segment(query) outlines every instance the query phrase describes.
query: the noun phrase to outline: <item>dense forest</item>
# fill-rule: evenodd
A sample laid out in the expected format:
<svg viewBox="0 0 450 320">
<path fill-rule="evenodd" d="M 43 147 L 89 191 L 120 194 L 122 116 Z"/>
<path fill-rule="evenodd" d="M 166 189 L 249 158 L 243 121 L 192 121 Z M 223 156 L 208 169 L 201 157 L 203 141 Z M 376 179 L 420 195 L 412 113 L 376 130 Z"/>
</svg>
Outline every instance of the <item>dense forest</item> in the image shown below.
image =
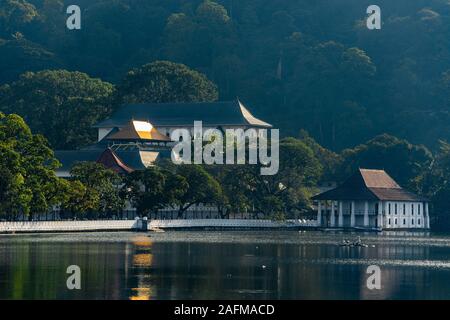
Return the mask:
<svg viewBox="0 0 450 320">
<path fill-rule="evenodd" d="M 384 168 L 402 185 L 431 198 L 434 204 L 435 220 L 450 225 L 450 146 L 446 143 L 450 137 L 450 2 L 446 0 L 378 0 L 382 16 L 382 30 L 368 30 L 366 26 L 366 10 L 372 1 L 360 0 L 216 0 L 0 0 L 0 111 L 6 114 L 16 113 L 22 116 L 33 132 L 43 134 L 53 149 L 70 149 L 82 147 L 96 140 L 91 124 L 108 116 L 119 104 L 132 102 L 203 101 L 241 99 L 255 115 L 279 128 L 288 152 L 309 160 L 304 165 L 287 163 L 277 180 L 294 173 L 300 175 L 300 185 L 292 185 L 292 193 L 283 194 L 284 211 L 302 207 L 308 201 L 304 188 L 329 180 L 340 181 L 359 167 Z M 68 30 L 66 7 L 75 3 L 81 7 L 81 30 Z M 280 200 L 272 193 L 259 202 L 268 207 Z M 228 178 L 212 170 L 211 174 L 224 186 L 234 186 L 220 181 Z M 4 137 L 10 137 L 10 129 L 4 125 Z M 9 171 L 8 166 L 1 165 L 0 170 Z M 153 179 L 163 173 L 152 172 Z M 235 190 L 228 190 L 230 195 L 236 196 Z"/>
<path fill-rule="evenodd" d="M 78 0 L 65 2 L 61 0 L 0 0 L 0 83 L 11 83 L 23 72 L 47 69 L 63 69 L 83 72 L 107 82 L 119 84 L 128 70 L 156 60 L 166 60 L 182 63 L 204 74 L 218 86 L 221 100 L 238 97 L 250 106 L 254 113 L 279 127 L 284 135 L 296 135 L 304 128 L 322 145 L 335 151 L 354 146 L 382 133 L 388 133 L 435 149 L 439 139 L 449 140 L 450 134 L 450 32 L 448 26 L 450 19 L 450 3 L 446 0 L 377 0 L 382 12 L 382 30 L 368 30 L 365 24 L 366 10 L 372 1 L 360 0 L 327 1 L 323 0 L 220 0 L 216 1 L 190 0 Z M 66 7 L 77 3 L 82 11 L 82 30 L 67 30 L 66 25 Z"/>
</svg>

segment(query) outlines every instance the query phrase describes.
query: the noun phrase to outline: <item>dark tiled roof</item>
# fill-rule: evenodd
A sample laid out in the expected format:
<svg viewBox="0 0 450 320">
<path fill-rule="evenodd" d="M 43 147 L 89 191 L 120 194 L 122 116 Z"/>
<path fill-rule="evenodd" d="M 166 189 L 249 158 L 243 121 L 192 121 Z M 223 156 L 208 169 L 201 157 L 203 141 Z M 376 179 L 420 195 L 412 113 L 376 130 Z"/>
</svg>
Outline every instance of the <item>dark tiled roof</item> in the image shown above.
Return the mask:
<svg viewBox="0 0 450 320">
<path fill-rule="evenodd" d="M 129 121 L 134 120 L 149 121 L 157 127 L 166 126 L 193 126 L 194 121 L 202 121 L 204 126 L 241 126 L 264 127 L 271 127 L 271 125 L 254 117 L 238 99 L 233 101 L 222 102 L 184 103 L 156 103 L 123 105 L 109 118 L 95 125 L 94 127 L 111 128 L 125 126 Z"/>
<path fill-rule="evenodd" d="M 97 161 L 97 160 L 103 151 L 103 150 L 93 149 L 89 150 L 82 150 L 60 151 L 55 151 L 55 156 L 59 161 L 63 165 L 56 171 L 70 171 L 71 167 L 77 162 L 93 162 Z"/>
<path fill-rule="evenodd" d="M 426 199 L 403 189 L 383 170 L 360 169 L 348 179 L 340 186 L 336 188 L 312 197 L 313 200 L 371 200 L 376 201 L 380 200 L 389 201 L 426 201 Z"/>
</svg>

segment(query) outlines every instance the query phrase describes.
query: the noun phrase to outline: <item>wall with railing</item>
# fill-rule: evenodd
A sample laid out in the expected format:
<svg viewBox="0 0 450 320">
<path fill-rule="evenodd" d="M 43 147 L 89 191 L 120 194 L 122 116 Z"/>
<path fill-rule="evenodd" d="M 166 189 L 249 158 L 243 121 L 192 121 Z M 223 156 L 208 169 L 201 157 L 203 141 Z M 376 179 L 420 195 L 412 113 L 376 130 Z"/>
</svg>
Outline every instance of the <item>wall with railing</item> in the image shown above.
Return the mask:
<svg viewBox="0 0 450 320">
<path fill-rule="evenodd" d="M 260 219 L 188 219 L 154 220 L 148 220 L 144 219 L 126 220 L 86 220 L 78 221 L 74 220 L 68 221 L 14 221 L 0 222 L 0 233 L 43 232 L 71 232 L 94 231 L 121 231 L 163 229 L 175 229 L 218 228 L 297 228 L 305 227 L 306 228 L 317 227 L 316 220 L 298 220 L 276 221 Z"/>
</svg>

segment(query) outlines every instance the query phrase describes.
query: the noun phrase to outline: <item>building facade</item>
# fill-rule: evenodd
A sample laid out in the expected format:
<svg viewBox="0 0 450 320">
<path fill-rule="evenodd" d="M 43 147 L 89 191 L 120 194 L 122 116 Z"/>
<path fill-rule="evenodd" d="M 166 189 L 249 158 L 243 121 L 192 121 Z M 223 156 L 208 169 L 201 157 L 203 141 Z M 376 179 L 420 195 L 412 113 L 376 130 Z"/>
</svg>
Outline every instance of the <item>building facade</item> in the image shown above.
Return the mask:
<svg viewBox="0 0 450 320">
<path fill-rule="evenodd" d="M 360 169 L 338 187 L 312 197 L 317 203 L 317 221 L 319 226 L 333 228 L 355 228 L 378 229 L 430 229 L 428 200 L 405 190 L 401 187 L 383 170 Z"/>
<path fill-rule="evenodd" d="M 189 103 L 157 103 L 135 104 L 122 105 L 111 117 L 93 126 L 98 129 L 98 140 L 100 141 L 106 137 L 112 131 L 126 126 L 128 122 L 133 120 L 148 121 L 162 134 L 170 137 L 172 131 L 180 128 L 193 130 L 195 121 L 202 121 L 203 129 L 215 129 L 224 130 L 228 129 L 271 128 L 272 125 L 253 116 L 248 109 L 244 106 L 242 102 L 237 99 L 232 101 L 211 102 Z"/>
<path fill-rule="evenodd" d="M 152 165 L 159 158 L 169 158 L 173 144 L 170 138 L 171 132 L 176 129 L 187 129 L 193 131 L 194 121 L 201 121 L 203 130 L 212 129 L 218 129 L 224 131 L 228 129 L 259 129 L 272 128 L 270 124 L 254 117 L 241 101 L 237 99 L 232 101 L 193 103 L 154 103 L 122 105 L 108 118 L 93 126 L 98 129 L 98 142 L 79 150 L 59 150 L 54 153 L 56 157 L 63 165 L 56 172 L 59 177 L 70 177 L 70 168 L 77 162 L 87 161 L 98 162 L 120 173 L 128 173 L 135 170 L 141 170 Z"/>
</svg>

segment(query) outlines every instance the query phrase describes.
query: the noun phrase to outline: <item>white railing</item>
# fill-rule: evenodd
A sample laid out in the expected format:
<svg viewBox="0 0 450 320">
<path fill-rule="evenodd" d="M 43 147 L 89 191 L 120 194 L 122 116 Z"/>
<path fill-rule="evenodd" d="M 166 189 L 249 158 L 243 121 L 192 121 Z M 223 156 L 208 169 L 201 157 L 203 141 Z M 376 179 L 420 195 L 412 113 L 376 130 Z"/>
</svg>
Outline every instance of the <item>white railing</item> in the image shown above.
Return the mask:
<svg viewBox="0 0 450 320">
<path fill-rule="evenodd" d="M 285 228 L 308 227 L 317 227 L 317 220 L 297 220 L 277 221 L 257 219 L 187 219 L 185 220 L 175 219 L 173 220 L 148 220 L 148 229 L 157 228 L 165 229 L 188 228 Z"/>
<path fill-rule="evenodd" d="M 35 221 L 13 222 L 0 222 L 0 233 L 27 232 L 64 232 L 87 231 L 104 231 L 109 230 L 113 231 L 142 229 L 142 219 L 134 220 L 100 220 L 78 221 Z M 314 220 L 289 220 L 280 222 L 269 220 L 253 219 L 177 219 L 173 220 L 147 220 L 147 229 L 157 228 L 164 229 L 191 228 L 284 228 L 307 227 L 316 227 L 318 223 Z"/>
<path fill-rule="evenodd" d="M 59 232 L 82 231 L 120 230 L 130 230 L 140 228 L 140 220 L 91 220 L 89 221 L 35 221 L 13 222 L 0 222 L 0 232 Z"/>
</svg>

